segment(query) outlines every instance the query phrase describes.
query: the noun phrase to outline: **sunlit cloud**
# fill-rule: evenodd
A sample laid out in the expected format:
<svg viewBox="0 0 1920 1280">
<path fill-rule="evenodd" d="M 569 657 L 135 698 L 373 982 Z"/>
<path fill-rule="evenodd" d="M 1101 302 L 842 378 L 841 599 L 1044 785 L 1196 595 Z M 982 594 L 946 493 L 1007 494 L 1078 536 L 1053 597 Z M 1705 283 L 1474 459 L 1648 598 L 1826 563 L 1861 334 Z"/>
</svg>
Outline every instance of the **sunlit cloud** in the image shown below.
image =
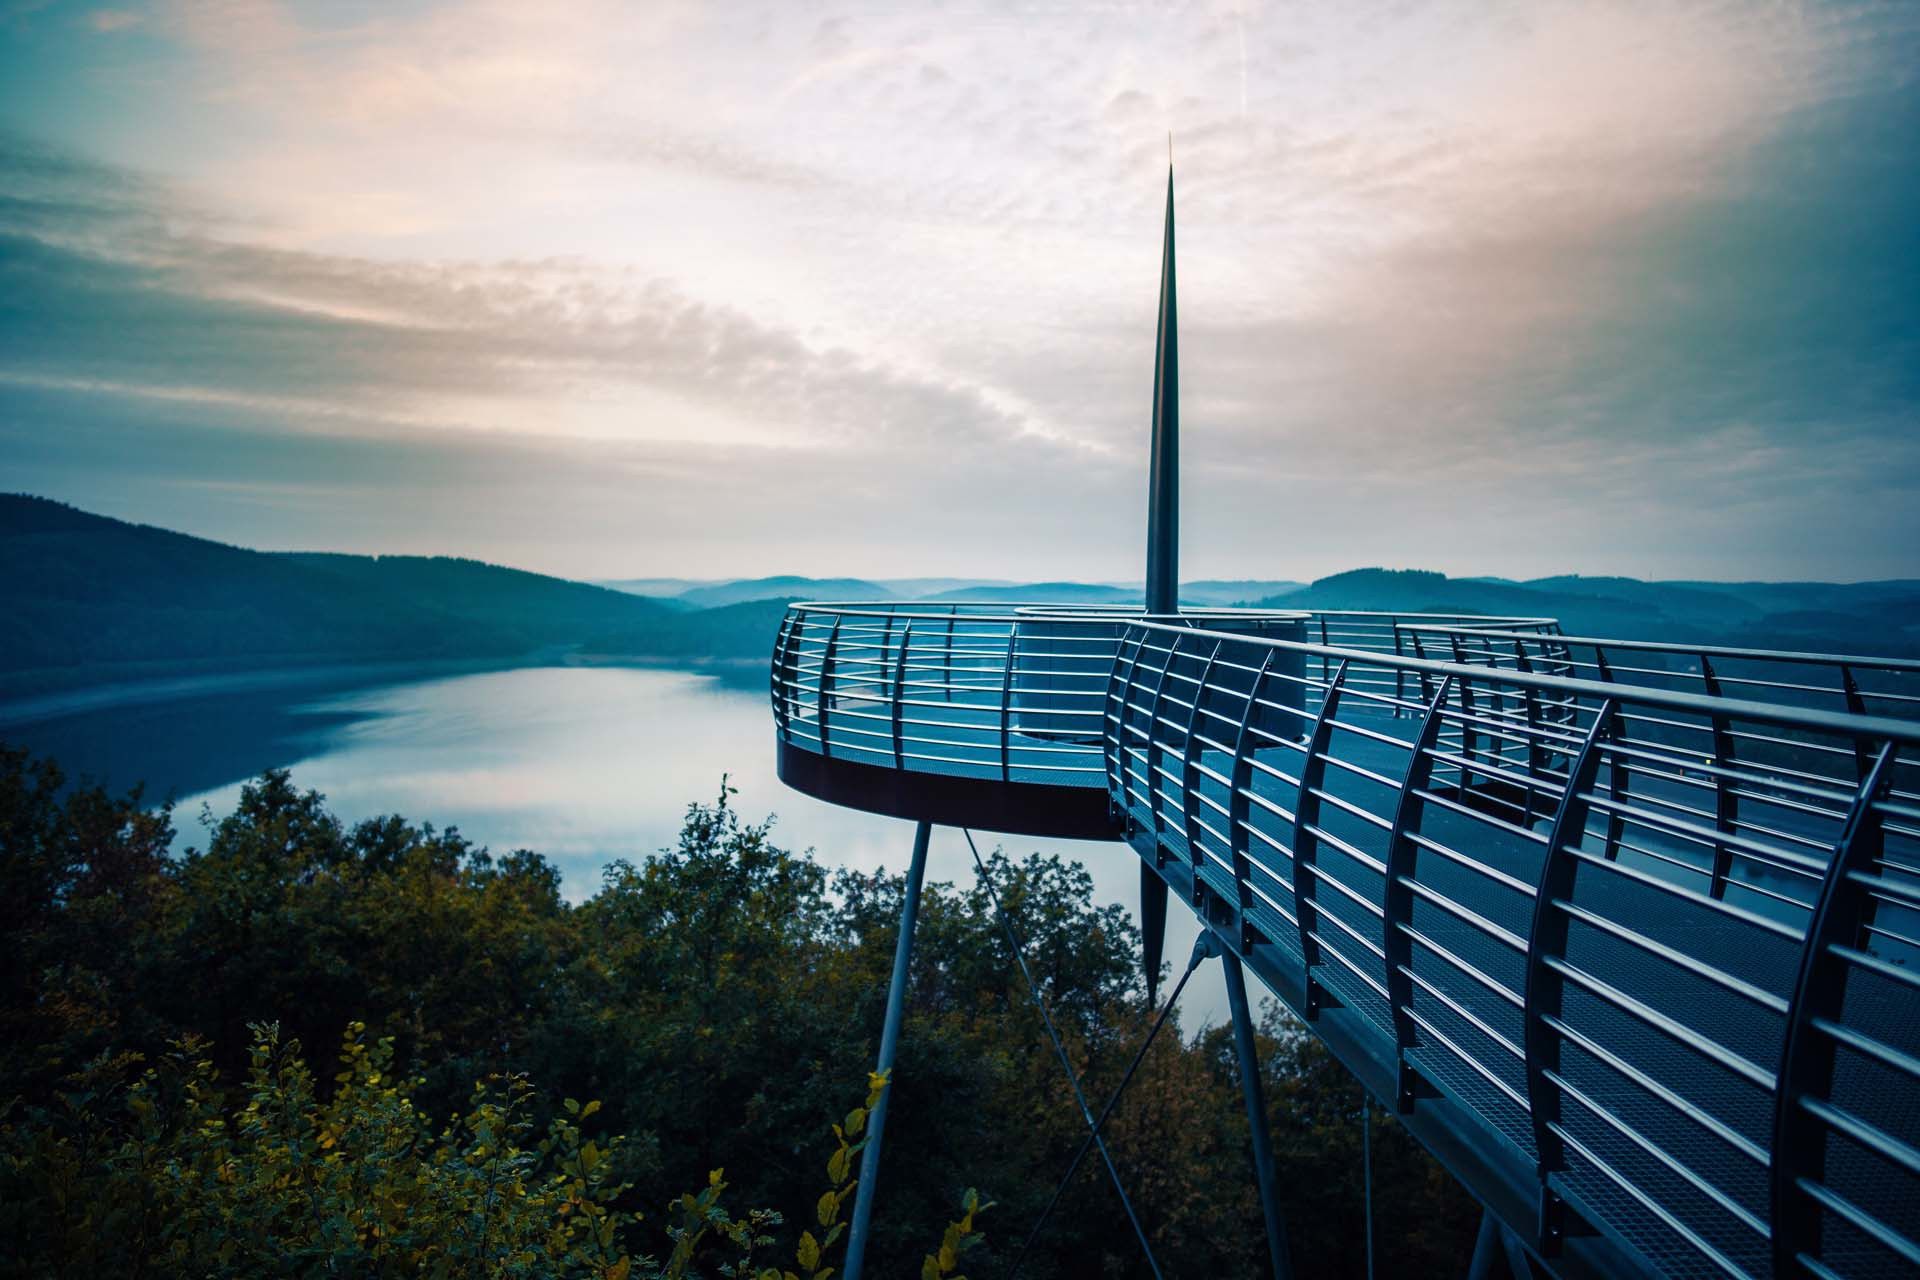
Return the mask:
<svg viewBox="0 0 1920 1280">
<path fill-rule="evenodd" d="M 1920 16 L 1899 6 L 1710 3 L 982 6 L 938 17 L 906 6 L 428 4 L 366 7 L 183 1 L 134 10 L 102 41 L 101 11 L 18 13 L 0 32 L 0 62 L 141 110 L 76 115 L 14 93 L 0 172 L 0 400 L 7 464 L 31 462 L 47 491 L 87 504 L 104 465 L 26 441 L 80 424 L 109 453 L 118 422 L 153 419 L 247 441 L 211 496 L 178 467 L 144 489 L 114 488 L 124 513 L 257 542 L 285 540 L 261 513 L 289 504 L 319 449 L 410 460 L 397 473 L 445 487 L 430 503 L 378 484 L 326 486 L 338 526 L 300 522 L 309 546 L 461 550 L 569 573 L 820 571 L 1127 577 L 1136 572 L 1166 136 L 1179 161 L 1188 563 L 1202 573 L 1307 576 L 1372 561 L 1476 572 L 1860 577 L 1920 574 L 1920 183 L 1908 152 L 1920 123 Z M 448 512 L 553 499 L 551 526 L 536 539 Z M 237 505 L 249 475 L 272 501 Z"/>
</svg>

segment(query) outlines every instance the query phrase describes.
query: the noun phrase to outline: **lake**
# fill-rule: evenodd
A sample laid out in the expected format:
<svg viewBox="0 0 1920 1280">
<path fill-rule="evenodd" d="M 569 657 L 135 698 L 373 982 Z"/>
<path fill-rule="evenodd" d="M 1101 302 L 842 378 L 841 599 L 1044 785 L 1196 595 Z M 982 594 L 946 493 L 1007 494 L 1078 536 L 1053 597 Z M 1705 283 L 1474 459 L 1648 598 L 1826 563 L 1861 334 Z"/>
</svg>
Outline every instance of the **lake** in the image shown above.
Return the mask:
<svg viewBox="0 0 1920 1280">
<path fill-rule="evenodd" d="M 52 756 L 72 774 L 88 773 L 119 789 L 145 780 L 149 800 L 176 798 L 177 848 L 204 844 L 201 813 L 229 813 L 244 781 L 267 767 L 289 767 L 296 785 L 324 792 L 334 813 L 348 821 L 390 813 L 452 827 L 499 854 L 522 847 L 542 853 L 560 869 L 567 895 L 578 901 L 595 891 L 604 865 L 674 845 L 687 804 L 715 799 L 724 774 L 738 791 L 732 801 L 748 820 L 775 815 L 774 839 L 788 849 L 812 849 L 826 866 L 903 870 L 911 847 L 912 824 L 826 805 L 784 787 L 775 776 L 773 726 L 764 683 L 733 684 L 699 673 L 644 668 L 553 666 L 393 680 L 375 686 L 353 685 L 350 673 L 313 687 L 258 689 L 92 709 L 0 726 L 0 739 Z M 1016 856 L 1037 849 L 1081 861 L 1093 873 L 1097 901 L 1137 904 L 1137 860 L 1124 845 L 975 835 L 984 854 L 997 843 Z M 970 884 L 976 875 L 964 838 L 957 830 L 936 827 L 929 851 L 928 879 Z M 1218 965 L 1196 973 L 1180 1010 L 1187 1030 L 1226 1016 Z M 1167 958 L 1182 966 L 1197 928 L 1177 905 L 1169 914 Z"/>
</svg>

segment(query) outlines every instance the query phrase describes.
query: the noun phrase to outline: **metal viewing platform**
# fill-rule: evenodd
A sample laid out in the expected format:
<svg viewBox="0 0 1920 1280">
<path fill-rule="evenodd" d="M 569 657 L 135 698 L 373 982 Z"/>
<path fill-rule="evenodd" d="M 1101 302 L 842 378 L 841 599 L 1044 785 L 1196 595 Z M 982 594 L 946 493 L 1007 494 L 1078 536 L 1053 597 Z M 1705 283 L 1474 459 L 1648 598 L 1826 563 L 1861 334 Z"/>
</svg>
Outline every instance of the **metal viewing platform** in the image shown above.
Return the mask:
<svg viewBox="0 0 1920 1280">
<path fill-rule="evenodd" d="M 1169 187 L 1146 611 L 1048 605 L 794 604 L 779 627 L 770 672 L 780 777 L 811 796 L 918 823 L 879 1068 L 892 1067 L 930 825 L 1123 842 L 1140 862 L 1149 998 L 1155 1002 L 1166 897 L 1185 902 L 1204 927 L 1187 970 L 1212 955 L 1224 966 L 1274 1274 L 1291 1274 L 1242 970 L 1250 969 L 1486 1208 L 1473 1276 L 1884 1277 L 1920 1275 L 1920 661 L 1568 636 L 1550 619 L 1240 609 L 1179 612 L 1173 601 L 1172 207 Z M 890 1088 L 871 1119 L 845 1273 L 859 1280 Z M 1082 1113 L 1155 1275 L 1153 1255 L 1084 1099 Z"/>
</svg>

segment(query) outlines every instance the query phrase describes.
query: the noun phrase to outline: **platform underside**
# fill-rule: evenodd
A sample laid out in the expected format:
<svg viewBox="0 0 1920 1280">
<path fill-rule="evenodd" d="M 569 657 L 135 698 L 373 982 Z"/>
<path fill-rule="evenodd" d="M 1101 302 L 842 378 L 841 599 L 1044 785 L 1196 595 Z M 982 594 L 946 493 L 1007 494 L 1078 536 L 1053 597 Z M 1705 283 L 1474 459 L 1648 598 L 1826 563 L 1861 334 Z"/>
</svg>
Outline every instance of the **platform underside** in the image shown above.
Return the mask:
<svg viewBox="0 0 1920 1280">
<path fill-rule="evenodd" d="M 1110 841 L 1122 839 L 1123 825 L 1111 811 L 1105 788 L 1031 781 L 1014 781 L 903 769 L 828 756 L 785 742 L 777 743 L 777 773 L 784 784 L 828 803 L 907 820 L 1033 837 Z"/>
</svg>

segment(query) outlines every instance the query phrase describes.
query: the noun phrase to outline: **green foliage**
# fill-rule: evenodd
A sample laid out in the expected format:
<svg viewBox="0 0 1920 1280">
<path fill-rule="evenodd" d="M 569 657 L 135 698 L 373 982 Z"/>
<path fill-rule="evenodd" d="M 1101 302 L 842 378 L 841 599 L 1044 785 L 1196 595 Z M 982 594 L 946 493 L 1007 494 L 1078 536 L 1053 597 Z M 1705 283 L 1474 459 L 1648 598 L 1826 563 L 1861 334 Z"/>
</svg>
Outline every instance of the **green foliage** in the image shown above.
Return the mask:
<svg viewBox="0 0 1920 1280">
<path fill-rule="evenodd" d="M 179 1277 L 320 1276 L 592 1277 L 596 1280 L 682 1280 L 711 1265 L 718 1276 L 778 1280 L 796 1273 L 754 1265 L 755 1255 L 775 1246 L 783 1215 L 760 1208 L 736 1219 L 723 1204 L 724 1171 L 711 1170 L 701 1191 L 674 1198 L 665 1213 L 666 1259 L 638 1253 L 644 1216 L 623 1207 L 632 1185 L 617 1178 L 623 1138 L 588 1138 L 584 1127 L 601 1106 L 569 1099 L 541 1131 L 532 1119 L 535 1088 L 522 1074 L 499 1075 L 475 1084 L 466 1111 L 436 1129 L 412 1102 L 419 1080 L 396 1075 L 393 1039 L 368 1042 L 363 1023 L 347 1029 L 331 1094 L 323 1098 L 298 1048 L 270 1024 L 253 1027 L 248 1070 L 239 1088 L 225 1091 L 201 1041 L 184 1037 L 148 1068 L 136 1053 L 94 1061 L 46 1106 L 0 1122 L 0 1234 L 14 1245 L 0 1275 L 120 1270 Z M 826 1255 L 844 1229 L 835 1221 L 820 1241 L 805 1230 L 794 1249 L 805 1280 L 829 1280 Z M 967 1191 L 964 1220 L 949 1227 L 939 1258 L 957 1257 L 955 1240 L 968 1242 L 979 1197 Z M 851 1181 L 821 1199 L 823 1221 L 856 1191 Z"/>
<path fill-rule="evenodd" d="M 53 768 L 0 748 L 0 916 L 18 962 L 0 968 L 0 1112 L 6 1127 L 0 1238 L 34 1230 L 41 1272 L 83 1274 L 136 1257 L 153 1273 L 178 1239 L 206 1275 L 221 1251 L 268 1275 L 335 1246 L 398 1260 L 407 1240 L 477 1269 L 473 1204 L 486 1204 L 488 1266 L 536 1249 L 540 1268 L 618 1264 L 597 1235 L 608 1221 L 636 1276 L 649 1255 L 698 1275 L 809 1277 L 839 1265 L 875 1088 L 893 1090 L 869 1273 L 991 1274 L 1004 1265 L 964 1207 L 951 1236 L 928 1234 L 974 1186 L 1014 1225 L 1034 1221 L 1085 1129 L 984 889 L 926 886 L 899 1059 L 891 1081 L 869 1080 L 904 890 L 900 876 L 828 871 L 737 813 L 729 790 L 690 808 L 675 848 L 610 867 L 594 896 L 570 905 L 546 860 L 524 851 L 495 857 L 450 831 L 390 818 L 347 825 L 281 772 L 257 778 L 198 848 L 172 858 L 169 814 L 61 780 Z M 1109 1144 L 1169 1275 L 1251 1275 L 1263 1257 L 1232 1038 L 1213 1028 L 1159 1038 L 1109 1127 Z M 993 853 L 988 865 L 1089 1097 L 1108 1094 L 1152 1019 L 1137 976 L 1138 939 L 1123 909 L 1093 906 L 1091 876 L 1076 863 Z M 1359 1092 L 1316 1042 L 1274 1015 L 1259 1041 L 1299 1275 L 1355 1276 L 1362 1266 Z M 1384 1274 L 1461 1270 L 1477 1223 L 1470 1203 L 1395 1124 L 1376 1117 L 1375 1194 L 1413 1228 L 1376 1241 Z M 1022 1271 L 1035 1278 L 1135 1274 L 1139 1258 L 1113 1191 L 1092 1170 L 1072 1185 Z M 865 1104 L 847 1110 L 850 1080 L 868 1080 Z M 338 1204 L 315 1219 L 308 1193 Z"/>
</svg>

